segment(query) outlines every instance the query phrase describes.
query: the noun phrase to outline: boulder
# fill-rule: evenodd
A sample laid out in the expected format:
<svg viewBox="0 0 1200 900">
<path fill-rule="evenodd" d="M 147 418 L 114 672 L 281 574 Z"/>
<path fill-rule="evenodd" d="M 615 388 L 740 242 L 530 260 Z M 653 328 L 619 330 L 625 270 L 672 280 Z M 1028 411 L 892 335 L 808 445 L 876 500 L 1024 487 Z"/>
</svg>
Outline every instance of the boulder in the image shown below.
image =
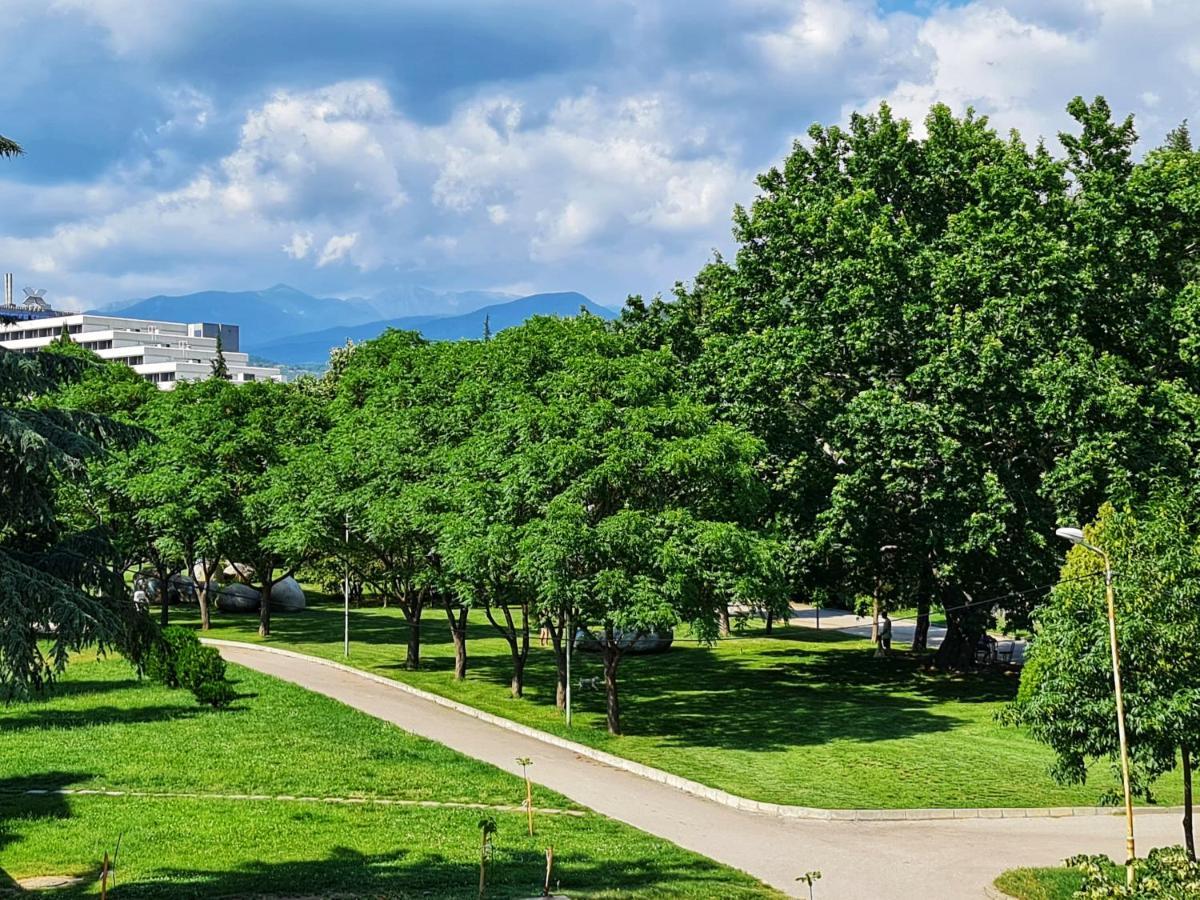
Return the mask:
<svg viewBox="0 0 1200 900">
<path fill-rule="evenodd" d="M 222 586 L 214 584 L 209 584 L 209 594 L 210 600 L 215 596 L 216 607 L 222 611 L 234 613 L 248 613 L 258 611 L 260 603 L 260 595 L 258 591 L 244 584 L 236 583 Z"/>
<path fill-rule="evenodd" d="M 230 562 L 224 567 L 223 574 L 227 580 L 233 580 L 245 584 L 250 584 L 254 579 L 256 574 L 254 568 L 247 564 Z"/>
<path fill-rule="evenodd" d="M 196 585 L 192 578 L 182 574 L 171 576 L 168 597 L 173 602 L 197 603 L 198 599 L 196 591 Z"/>
<path fill-rule="evenodd" d="M 284 612 L 294 612 L 303 610 L 306 605 L 306 596 L 299 583 L 293 577 L 289 576 L 274 584 L 271 591 L 270 600 L 272 609 Z"/>
<path fill-rule="evenodd" d="M 645 631 L 632 631 L 628 632 L 618 629 L 614 631 L 614 639 L 624 653 L 645 654 L 663 652 L 669 649 L 673 642 L 673 630 L 664 628 Z M 576 633 L 574 647 L 578 650 L 586 652 L 600 652 L 604 638 L 603 632 L 593 633 L 580 628 Z"/>
<path fill-rule="evenodd" d="M 194 565 L 192 571 L 193 580 L 197 583 L 203 583 L 207 580 L 206 576 L 205 567 L 206 563 L 212 565 L 204 560 L 198 560 Z M 220 580 L 223 575 L 223 569 L 219 564 L 215 564 L 211 574 L 214 580 Z"/>
</svg>

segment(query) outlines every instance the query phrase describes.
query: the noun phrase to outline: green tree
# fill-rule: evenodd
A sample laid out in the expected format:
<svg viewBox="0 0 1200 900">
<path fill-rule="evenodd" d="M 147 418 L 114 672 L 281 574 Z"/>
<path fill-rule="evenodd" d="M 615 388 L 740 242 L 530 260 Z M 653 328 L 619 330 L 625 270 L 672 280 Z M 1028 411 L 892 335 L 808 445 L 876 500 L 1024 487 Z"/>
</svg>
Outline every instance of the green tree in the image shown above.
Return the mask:
<svg viewBox="0 0 1200 900">
<path fill-rule="evenodd" d="M 137 661 L 150 635 L 145 618 L 137 616 L 127 598 L 107 523 L 64 514 L 63 499 L 84 486 L 87 462 L 113 446 L 138 440 L 139 435 L 107 416 L 56 406 L 45 399 L 65 384 L 81 379 L 95 363 L 68 353 L 21 354 L 0 348 L 0 683 L 4 698 L 42 689 L 66 664 L 70 654 L 87 646 L 120 649 Z"/>
<path fill-rule="evenodd" d="M 782 164 L 759 177 L 760 194 L 749 208 L 735 210 L 736 258 L 714 260 L 669 304 L 631 299 L 620 327 L 643 345 L 670 347 L 701 397 L 764 441 L 774 520 L 788 544 L 793 591 L 846 603 L 856 595 L 945 607 L 950 631 L 936 658 L 949 668 L 969 665 L 976 640 L 996 611 L 988 598 L 1008 593 L 1004 613 L 1018 624 L 1031 605 L 1018 593 L 1047 580 L 1055 561 L 1045 538 L 1056 518 L 1079 518 L 1109 497 L 1127 502 L 1145 496 L 1157 477 L 1191 467 L 1190 398 L 1198 386 L 1179 358 L 1196 323 L 1197 157 L 1179 138 L 1135 163 L 1133 124 L 1114 120 L 1105 102 L 1075 100 L 1068 106 L 1080 133 L 1064 135 L 1065 160 L 996 133 L 984 118 L 933 107 L 920 139 L 884 105 L 873 115 L 853 115 L 848 127 L 814 127 Z"/>
<path fill-rule="evenodd" d="M 1189 856 L 1195 856 L 1192 822 L 1192 762 L 1200 742 L 1200 523 L 1194 498 L 1176 491 L 1158 496 L 1140 514 L 1107 506 L 1087 532 L 1088 540 L 1109 554 L 1114 569 L 1117 625 L 1128 740 L 1135 767 L 1135 789 L 1148 796 L 1152 780 L 1181 764 L 1185 791 L 1184 834 Z M 1023 669 L 1018 698 L 1006 712 L 1008 721 L 1026 726 L 1056 753 L 1055 777 L 1067 783 L 1084 783 L 1091 759 L 1110 759 L 1117 778 L 1118 740 L 1101 558 L 1082 546 L 1071 549 L 1059 584 L 1036 614 L 1037 630 Z"/>
<path fill-rule="evenodd" d="M 0 136 L 0 157 L 9 158 L 23 154 L 23 150 L 21 146 L 14 141 L 3 136 Z"/>
<path fill-rule="evenodd" d="M 760 444 L 738 429 L 714 421 L 711 410 L 691 397 L 666 351 L 633 351 L 628 341 L 592 317 L 568 321 L 537 320 L 500 335 L 490 345 L 526 357 L 531 376 L 513 431 L 524 437 L 512 464 L 536 514 L 524 525 L 517 570 L 537 593 L 539 617 L 557 625 L 568 620 L 596 628 L 604 661 L 608 726 L 611 733 L 621 733 L 618 671 L 624 651 L 634 635 L 688 621 L 702 634 L 716 635 L 719 610 L 731 594 L 696 576 L 702 538 L 725 524 L 755 523 L 766 496 L 755 470 Z"/>
<path fill-rule="evenodd" d="M 218 329 L 216 340 L 216 354 L 214 358 L 211 362 L 211 374 L 213 378 L 229 381 L 232 377 L 225 358 L 223 350 L 223 344 L 220 330 Z"/>
</svg>

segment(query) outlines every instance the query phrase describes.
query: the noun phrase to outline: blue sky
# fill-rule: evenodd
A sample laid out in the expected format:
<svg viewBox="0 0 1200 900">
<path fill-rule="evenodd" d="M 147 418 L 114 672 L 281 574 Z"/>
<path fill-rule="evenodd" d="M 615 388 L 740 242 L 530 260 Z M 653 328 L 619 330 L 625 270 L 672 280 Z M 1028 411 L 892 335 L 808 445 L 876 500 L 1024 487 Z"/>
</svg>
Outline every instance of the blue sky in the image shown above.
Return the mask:
<svg viewBox="0 0 1200 900">
<path fill-rule="evenodd" d="M 812 121 L 836 122 L 884 100 L 917 120 L 933 101 L 985 111 L 999 128 L 1051 136 L 1067 124 L 1062 109 L 1071 95 L 1104 93 L 1119 112 L 1133 112 L 1148 145 L 1185 117 L 1200 121 L 1200 4 L 1192 0 L 668 0 L 343 0 L 337 4 L 312 0 L 6 0 L 0 35 L 8 63 L 0 91 L 0 132 L 25 144 L 27 157 L 0 164 L 0 267 L 77 308 L 156 293 L 263 287 L 282 281 L 317 294 L 364 295 L 399 284 L 522 291 L 575 289 L 614 306 L 629 292 L 653 294 L 691 277 L 715 250 L 728 250 L 731 206 L 753 198 L 753 175 L 779 160 Z"/>
</svg>

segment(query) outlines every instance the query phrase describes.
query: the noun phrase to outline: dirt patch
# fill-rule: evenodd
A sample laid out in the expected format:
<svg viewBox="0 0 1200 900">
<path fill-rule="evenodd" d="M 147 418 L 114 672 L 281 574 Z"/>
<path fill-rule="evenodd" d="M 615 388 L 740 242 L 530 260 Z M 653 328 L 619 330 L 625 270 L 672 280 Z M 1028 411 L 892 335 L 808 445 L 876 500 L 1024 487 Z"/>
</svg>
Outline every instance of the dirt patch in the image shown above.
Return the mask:
<svg viewBox="0 0 1200 900">
<path fill-rule="evenodd" d="M 25 890 L 47 890 L 74 886 L 84 883 L 86 879 L 80 876 L 60 875 L 49 875 L 18 879 L 17 882 L 18 886 Z"/>
</svg>

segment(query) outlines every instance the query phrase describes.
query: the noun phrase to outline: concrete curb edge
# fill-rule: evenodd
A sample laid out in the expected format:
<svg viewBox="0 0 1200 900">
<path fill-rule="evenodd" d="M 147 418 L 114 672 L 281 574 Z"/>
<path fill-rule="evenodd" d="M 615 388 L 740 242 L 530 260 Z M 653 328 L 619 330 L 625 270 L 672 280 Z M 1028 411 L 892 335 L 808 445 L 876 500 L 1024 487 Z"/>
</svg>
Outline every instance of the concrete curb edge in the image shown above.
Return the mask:
<svg viewBox="0 0 1200 900">
<path fill-rule="evenodd" d="M 788 805 L 748 799 L 639 763 L 535 729 L 392 679 L 327 659 L 267 645 L 201 637 L 203 643 L 219 648 L 226 647 L 276 654 L 326 666 L 393 688 L 459 713 L 572 752 L 594 761 L 674 788 L 688 794 L 739 810 L 780 818 L 868 821 L 922 821 L 955 819 L 1114 816 L 1124 814 L 1118 807 L 870 809 L 827 809 Z M 1183 814 L 1181 807 L 1144 807 L 1136 809 L 1139 814 Z"/>
</svg>

